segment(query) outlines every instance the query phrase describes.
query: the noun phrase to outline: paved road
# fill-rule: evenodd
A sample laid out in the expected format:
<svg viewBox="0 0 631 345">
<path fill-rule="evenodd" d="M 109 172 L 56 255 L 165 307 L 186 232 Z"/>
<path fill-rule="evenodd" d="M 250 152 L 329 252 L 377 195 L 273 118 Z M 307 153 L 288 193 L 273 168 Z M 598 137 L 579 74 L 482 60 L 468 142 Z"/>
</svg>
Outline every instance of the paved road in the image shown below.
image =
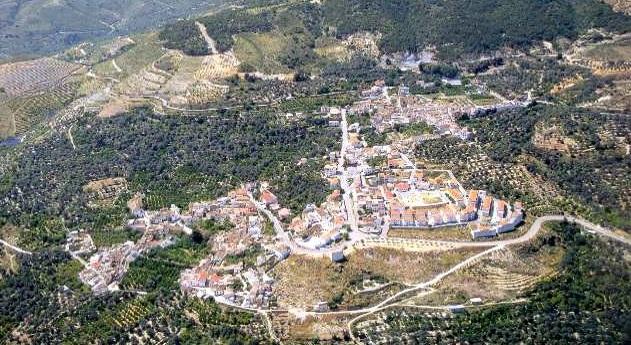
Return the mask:
<svg viewBox="0 0 631 345">
<path fill-rule="evenodd" d="M 589 230 L 631 246 L 631 238 L 616 234 L 612 231 L 601 226 L 582 219 L 571 216 L 555 215 L 549 215 L 537 218 L 526 233 L 520 237 L 506 240 L 484 241 L 446 241 L 434 240 L 412 239 L 405 239 L 410 243 L 416 241 L 420 243 L 433 243 L 439 246 L 450 246 L 458 248 L 485 247 L 499 246 L 500 245 L 505 246 L 523 243 L 531 240 L 536 237 L 544 223 L 551 221 L 558 221 L 560 222 L 565 220 L 576 223 Z"/>
<path fill-rule="evenodd" d="M 541 229 L 542 225 L 547 222 L 554 221 L 558 221 L 560 222 L 566 220 L 580 225 L 586 229 L 597 233 L 604 236 L 626 244 L 631 246 L 631 239 L 617 234 L 612 231 L 601 226 L 590 222 L 583 219 L 571 216 L 555 215 L 550 215 L 538 217 L 524 236 L 507 240 L 496 241 L 474 242 L 469 243 L 470 246 L 480 246 L 503 245 L 511 245 L 529 241 L 535 237 Z"/>
</svg>

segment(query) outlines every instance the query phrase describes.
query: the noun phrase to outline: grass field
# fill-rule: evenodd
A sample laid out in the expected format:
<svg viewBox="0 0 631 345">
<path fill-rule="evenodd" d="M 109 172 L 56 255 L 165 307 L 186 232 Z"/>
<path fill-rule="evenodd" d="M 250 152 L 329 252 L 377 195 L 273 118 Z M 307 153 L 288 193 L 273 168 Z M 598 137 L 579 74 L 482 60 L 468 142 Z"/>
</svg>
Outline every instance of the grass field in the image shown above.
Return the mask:
<svg viewBox="0 0 631 345">
<path fill-rule="evenodd" d="M 158 41 L 157 33 L 153 32 L 130 37 L 137 43 L 135 45 L 114 59 L 117 65 L 123 72 L 118 72 L 114 66 L 112 60 L 107 60 L 94 66 L 94 70 L 96 74 L 117 78 L 122 78 L 139 72 L 145 67 L 160 58 L 164 53 Z"/>
<path fill-rule="evenodd" d="M 242 64 L 254 67 L 257 71 L 270 74 L 287 73 L 289 70 L 278 61 L 278 57 L 287 47 L 288 43 L 286 38 L 278 33 L 272 32 L 270 33 L 250 33 L 237 35 L 234 48 L 235 54 Z"/>
</svg>

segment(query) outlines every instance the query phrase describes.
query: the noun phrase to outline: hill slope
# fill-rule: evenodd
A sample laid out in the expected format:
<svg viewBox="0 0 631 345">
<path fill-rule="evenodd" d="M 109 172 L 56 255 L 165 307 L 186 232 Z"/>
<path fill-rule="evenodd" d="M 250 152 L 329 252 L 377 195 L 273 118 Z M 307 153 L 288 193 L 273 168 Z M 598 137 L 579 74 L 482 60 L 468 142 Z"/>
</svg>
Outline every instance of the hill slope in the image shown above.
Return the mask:
<svg viewBox="0 0 631 345">
<path fill-rule="evenodd" d="M 513 47 L 526 47 L 537 41 L 552 40 L 561 37 L 573 39 L 590 28 L 603 28 L 609 31 L 619 32 L 631 30 L 631 17 L 614 11 L 607 4 L 594 0 L 481 0 L 464 2 L 449 0 L 398 0 L 394 1 L 342 0 L 327 0 L 318 5 L 302 3 L 262 6 L 255 11 L 248 9 L 225 11 L 216 15 L 198 19 L 205 23 L 210 35 L 216 39 L 222 49 L 231 49 L 233 35 L 248 32 L 293 31 L 292 34 L 305 35 L 309 38 L 324 36 L 346 37 L 351 34 L 363 31 L 378 32 L 383 35 L 379 43 L 381 50 L 388 53 L 404 51 L 418 51 L 429 45 L 439 46 L 443 53 L 453 57 L 463 53 L 482 53 L 508 46 Z M 196 30 L 192 23 L 180 22 L 164 30 L 163 37 L 168 40 L 167 46 L 199 53 L 199 38 L 191 40 L 191 33 Z"/>
<path fill-rule="evenodd" d="M 198 15 L 210 7 L 225 2 L 221 0 L 187 0 L 183 1 L 169 0 L 160 1 L 134 0 L 9 0 L 0 2 L 0 59 L 22 54 L 38 54 L 51 52 L 71 45 L 83 40 L 95 38 L 110 37 L 157 26 L 171 21 L 175 18 L 186 16 L 194 13 Z"/>
</svg>

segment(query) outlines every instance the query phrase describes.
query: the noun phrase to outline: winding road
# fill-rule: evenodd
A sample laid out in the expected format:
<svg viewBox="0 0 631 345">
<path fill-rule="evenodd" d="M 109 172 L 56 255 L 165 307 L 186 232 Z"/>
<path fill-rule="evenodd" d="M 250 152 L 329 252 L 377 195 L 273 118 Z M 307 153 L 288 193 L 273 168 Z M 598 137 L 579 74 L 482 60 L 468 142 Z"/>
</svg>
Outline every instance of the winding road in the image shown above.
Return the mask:
<svg viewBox="0 0 631 345">
<path fill-rule="evenodd" d="M 476 262 L 483 257 L 503 249 L 507 246 L 528 242 L 536 237 L 545 223 L 566 221 L 576 223 L 587 230 L 627 245 L 631 245 L 631 239 L 601 226 L 573 216 L 555 215 L 548 215 L 537 218 L 526 233 L 518 238 L 496 241 L 470 242 L 458 242 L 440 241 L 462 247 L 491 247 L 462 261 L 448 269 L 436 275 L 430 280 L 416 284 L 402 290 L 372 306 L 360 309 L 322 312 L 309 311 L 300 313 L 304 316 L 331 315 L 357 315 L 346 324 L 351 338 L 355 340 L 352 330 L 352 325 L 359 320 L 377 312 L 393 306 L 398 305 L 397 300 L 404 295 L 421 290 L 427 290 L 430 294 L 432 287 L 448 276 Z M 250 195 L 259 210 L 267 215 L 274 224 L 277 233 L 292 249 L 292 253 L 313 255 L 312 251 L 321 252 L 317 250 L 311 250 L 297 246 L 283 229 L 282 225 L 274 215 Z M 279 309 L 262 309 L 246 308 L 253 312 L 264 313 L 274 311 L 288 311 Z M 449 306 L 437 306 L 433 309 L 447 309 Z M 501 303 L 522 303 L 522 300 Z"/>
</svg>

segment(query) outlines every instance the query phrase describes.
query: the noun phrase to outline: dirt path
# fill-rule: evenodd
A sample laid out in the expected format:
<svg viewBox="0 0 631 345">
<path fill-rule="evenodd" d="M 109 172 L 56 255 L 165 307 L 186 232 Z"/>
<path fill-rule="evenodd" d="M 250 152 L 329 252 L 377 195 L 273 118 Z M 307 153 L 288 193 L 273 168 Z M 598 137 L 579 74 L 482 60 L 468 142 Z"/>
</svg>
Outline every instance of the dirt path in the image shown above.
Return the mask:
<svg viewBox="0 0 631 345">
<path fill-rule="evenodd" d="M 68 136 L 73 148 L 73 150 L 76 150 L 77 148 L 74 141 L 72 134 L 72 129 L 73 125 L 71 125 L 68 130 Z"/>
<path fill-rule="evenodd" d="M 270 318 L 267 312 L 262 312 L 262 317 L 264 320 L 266 327 L 268 331 L 268 334 L 273 341 L 278 344 L 282 344 L 281 340 L 277 337 L 274 331 L 272 323 Z"/>
<path fill-rule="evenodd" d="M 116 71 L 119 73 L 123 72 L 123 71 L 117 64 L 115 59 L 112 59 L 112 64 Z"/>
<path fill-rule="evenodd" d="M 215 41 L 209 36 L 206 27 L 201 23 L 197 21 L 195 22 L 201 33 L 207 43 L 209 51 L 213 54 L 219 54 L 219 51 L 217 50 Z"/>
<path fill-rule="evenodd" d="M 32 252 L 24 250 L 7 242 L 3 240 L 0 240 L 0 243 L 9 248 L 19 253 L 28 255 L 32 255 Z"/>
</svg>

